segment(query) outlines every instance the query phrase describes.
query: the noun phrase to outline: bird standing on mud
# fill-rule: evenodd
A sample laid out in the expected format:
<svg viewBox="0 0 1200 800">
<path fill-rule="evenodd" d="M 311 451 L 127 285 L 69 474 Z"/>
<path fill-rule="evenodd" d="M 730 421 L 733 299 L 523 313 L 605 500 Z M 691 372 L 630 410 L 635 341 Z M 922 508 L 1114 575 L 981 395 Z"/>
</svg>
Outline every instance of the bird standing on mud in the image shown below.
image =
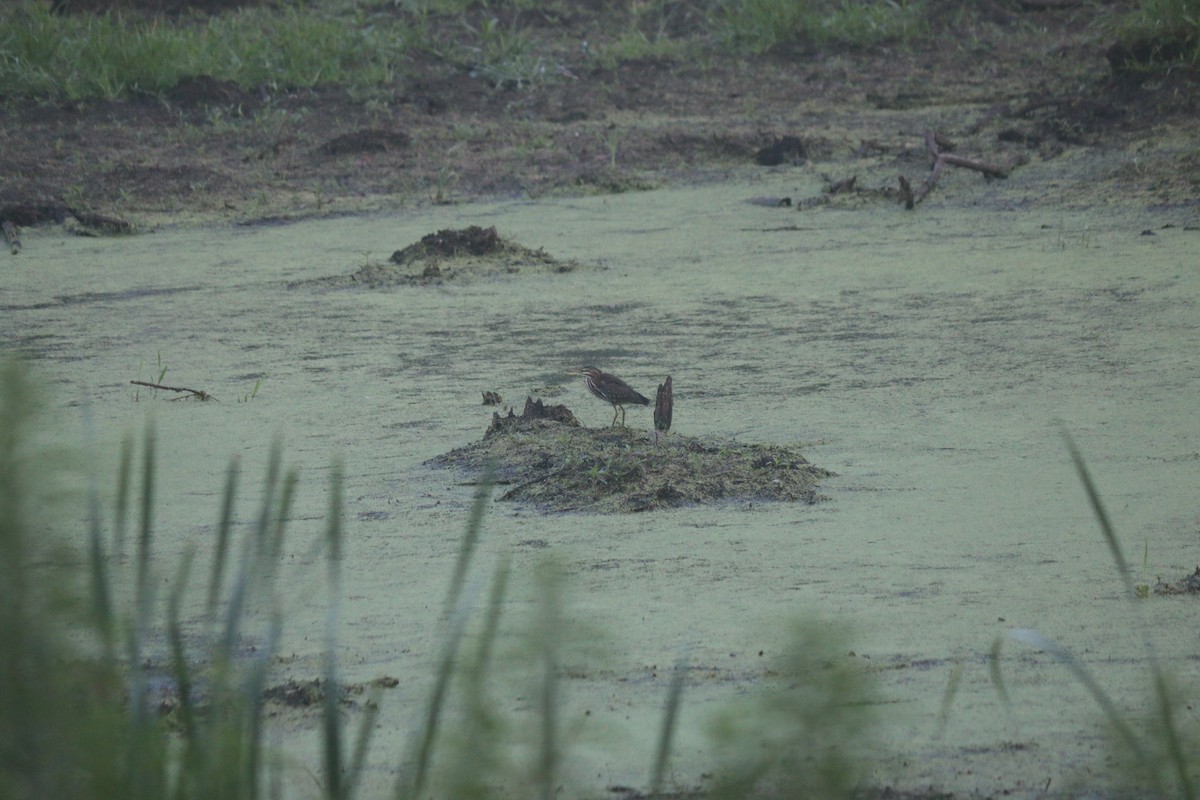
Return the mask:
<svg viewBox="0 0 1200 800">
<path fill-rule="evenodd" d="M 570 370 L 570 374 L 582 375 L 590 392 L 596 397 L 612 404 L 614 411 L 612 425 L 616 425 L 617 417 L 619 412 L 622 427 L 624 427 L 625 404 L 650 405 L 650 400 L 633 389 L 621 379 L 592 366 L 587 366 Z"/>
</svg>

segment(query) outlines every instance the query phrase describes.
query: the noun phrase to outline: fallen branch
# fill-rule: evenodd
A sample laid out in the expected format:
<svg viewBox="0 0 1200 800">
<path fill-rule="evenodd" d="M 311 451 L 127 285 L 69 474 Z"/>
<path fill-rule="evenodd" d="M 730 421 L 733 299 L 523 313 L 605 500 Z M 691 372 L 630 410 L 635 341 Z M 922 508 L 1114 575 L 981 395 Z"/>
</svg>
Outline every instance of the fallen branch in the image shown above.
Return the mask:
<svg viewBox="0 0 1200 800">
<path fill-rule="evenodd" d="M 136 380 L 131 380 L 130 384 L 169 391 L 189 393 L 193 397 L 201 401 L 211 400 L 216 401 L 215 397 L 205 391 L 192 389 L 184 387 L 173 387 L 151 382 Z M 176 400 L 188 398 L 173 398 Z"/>
<path fill-rule="evenodd" d="M 942 151 L 941 148 L 952 146 L 950 142 L 937 136 L 933 131 L 929 130 L 924 134 L 926 149 L 934 159 L 931 173 L 921 185 L 914 191 L 904 176 L 900 176 L 900 195 L 907 209 L 912 209 L 930 193 L 940 178 L 946 164 L 976 170 L 989 177 L 1008 178 L 1008 170 L 1004 167 Z"/>
<path fill-rule="evenodd" d="M 113 235 L 128 235 L 134 232 L 134 225 L 126 220 L 119 218 L 91 212 L 68 208 L 69 211 L 87 231 Z"/>
</svg>

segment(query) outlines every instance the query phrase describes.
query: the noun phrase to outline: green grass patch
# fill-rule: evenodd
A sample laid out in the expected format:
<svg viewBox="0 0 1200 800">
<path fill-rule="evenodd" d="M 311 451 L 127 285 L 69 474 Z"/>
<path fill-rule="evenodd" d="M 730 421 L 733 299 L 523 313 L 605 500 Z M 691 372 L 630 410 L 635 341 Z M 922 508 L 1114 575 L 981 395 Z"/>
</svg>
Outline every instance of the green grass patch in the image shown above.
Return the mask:
<svg viewBox="0 0 1200 800">
<path fill-rule="evenodd" d="M 255 7 L 198 20 L 176 21 L 115 13 L 66 15 L 51 15 L 45 3 L 27 1 L 7 15 L 0 36 L 0 83 L 10 95 L 79 98 L 97 97 L 112 98 L 144 92 L 156 93 L 175 85 L 182 77 L 204 75 L 250 87 L 266 84 L 281 88 L 308 87 L 323 84 L 371 85 L 393 80 L 415 31 L 398 23 L 381 27 L 368 25 L 347 14 L 327 16 L 312 6 L 275 8 Z"/>
<path fill-rule="evenodd" d="M 755 53 L 809 46 L 818 47 L 833 45 L 853 47 L 865 47 L 885 42 L 904 40 L 924 32 L 926 25 L 917 4 L 889 2 L 853 2 L 849 0 L 728 0 L 720 5 L 716 16 L 723 36 L 735 49 Z"/>
<path fill-rule="evenodd" d="M 1116 41 L 1108 57 L 1116 70 L 1150 71 L 1163 70 L 1183 63 L 1194 67 L 1200 64 L 1200 0 L 1142 0 L 1137 8 L 1111 22 L 1111 32 Z"/>
</svg>

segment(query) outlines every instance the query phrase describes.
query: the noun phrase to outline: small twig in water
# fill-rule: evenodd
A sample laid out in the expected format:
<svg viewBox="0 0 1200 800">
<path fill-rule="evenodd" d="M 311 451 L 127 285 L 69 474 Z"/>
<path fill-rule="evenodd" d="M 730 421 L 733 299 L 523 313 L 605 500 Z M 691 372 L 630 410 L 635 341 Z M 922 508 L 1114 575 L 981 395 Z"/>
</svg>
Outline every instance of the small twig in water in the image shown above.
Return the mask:
<svg viewBox="0 0 1200 800">
<path fill-rule="evenodd" d="M 136 380 L 131 380 L 131 384 L 169 391 L 189 393 L 193 397 L 201 401 L 213 400 L 219 402 L 214 396 L 202 390 L 197 390 L 184 387 L 173 387 L 151 382 Z M 188 398 L 173 398 L 176 400 Z"/>
</svg>

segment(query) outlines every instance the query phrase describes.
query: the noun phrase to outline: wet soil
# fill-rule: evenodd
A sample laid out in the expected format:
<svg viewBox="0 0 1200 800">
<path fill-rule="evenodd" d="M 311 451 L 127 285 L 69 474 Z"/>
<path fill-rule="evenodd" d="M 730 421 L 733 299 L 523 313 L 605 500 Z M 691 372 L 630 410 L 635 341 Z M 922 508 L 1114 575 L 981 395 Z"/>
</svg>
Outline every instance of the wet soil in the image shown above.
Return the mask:
<svg viewBox="0 0 1200 800">
<path fill-rule="evenodd" d="M 965 155 L 1011 166 L 1053 161 L 1076 149 L 1137 147 L 1137 167 L 1088 174 L 1079 200 L 1093 204 L 1119 199 L 1145 204 L 1193 203 L 1200 192 L 1200 156 L 1185 142 L 1200 101 L 1196 73 L 1182 68 L 1152 75 L 1125 69 L 1126 61 L 1110 58 L 1112 43 L 1087 4 L 1014 4 L 992 0 L 963 11 L 957 2 L 930 16 L 941 29 L 919 44 L 886 44 L 864 50 L 796 48 L 757 56 L 724 56 L 710 47 L 704 60 L 643 58 L 609 63 L 590 55 L 644 21 L 631 20 L 622 9 L 585 4 L 553 17 L 480 5 L 467 11 L 468 25 L 493 17 L 528 30 L 548 68 L 534 81 L 511 83 L 428 53 L 413 50 L 396 82 L 363 98 L 340 88 L 241 87 L 200 74 L 158 95 L 111 101 L 35 101 L 9 96 L 0 141 L 0 216 L 22 226 L 96 212 L 146 228 L 191 219 L 265 220 L 457 201 L 485 196 L 610 193 L 720 177 L 729 168 L 754 164 L 773 170 L 808 164 L 827 170 L 830 186 L 858 174 L 860 191 L 896 187 L 898 174 L 918 185 L 929 171 L 923 133 L 935 127 Z M 220 0 L 69 0 L 63 6 L 77 14 L 117 6 L 170 14 L 216 12 L 244 3 Z M 671 10 L 669 35 L 687 36 L 696 27 L 696 10 L 684 2 Z M 463 19 L 432 20 L 449 40 L 464 33 Z M 380 3 L 369 14 L 382 18 L 405 13 L 401 4 Z"/>
</svg>

